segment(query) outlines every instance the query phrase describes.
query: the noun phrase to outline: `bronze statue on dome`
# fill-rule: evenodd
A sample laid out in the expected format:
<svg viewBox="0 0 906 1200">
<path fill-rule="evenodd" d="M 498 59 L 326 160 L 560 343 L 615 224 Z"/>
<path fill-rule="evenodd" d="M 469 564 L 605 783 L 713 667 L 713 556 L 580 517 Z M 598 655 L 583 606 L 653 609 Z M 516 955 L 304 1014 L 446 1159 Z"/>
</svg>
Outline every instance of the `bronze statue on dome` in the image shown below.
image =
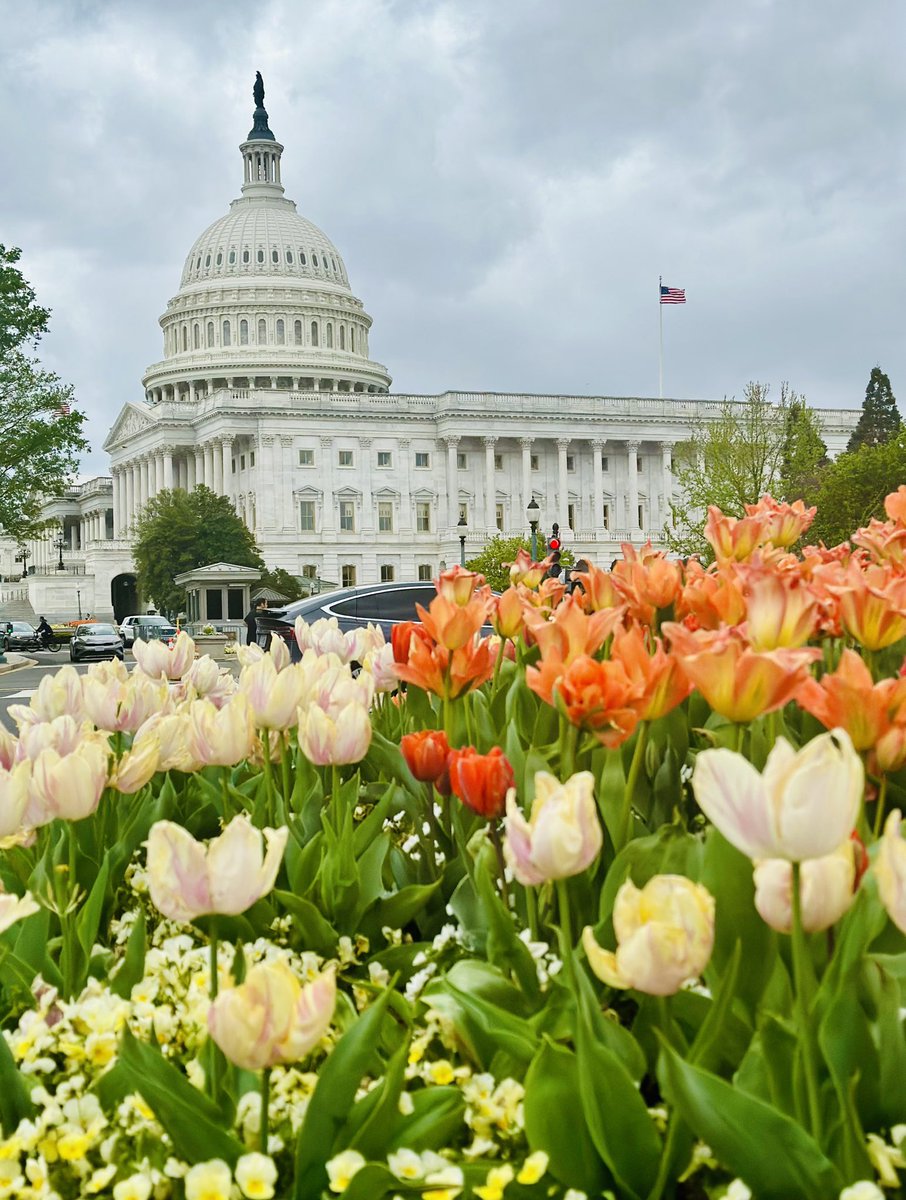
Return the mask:
<svg viewBox="0 0 906 1200">
<path fill-rule="evenodd" d="M 253 98 L 257 108 L 263 108 L 264 104 L 264 86 L 262 76 L 260 72 L 256 72 L 256 77 L 253 89 Z"/>
</svg>

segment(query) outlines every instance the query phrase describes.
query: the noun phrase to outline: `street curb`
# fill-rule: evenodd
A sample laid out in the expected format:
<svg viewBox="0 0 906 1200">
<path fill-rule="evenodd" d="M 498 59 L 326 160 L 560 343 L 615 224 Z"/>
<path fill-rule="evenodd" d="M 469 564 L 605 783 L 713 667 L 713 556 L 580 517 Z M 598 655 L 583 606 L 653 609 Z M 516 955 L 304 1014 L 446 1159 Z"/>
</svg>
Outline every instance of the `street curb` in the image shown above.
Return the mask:
<svg viewBox="0 0 906 1200">
<path fill-rule="evenodd" d="M 14 663 L 4 663 L 0 664 L 0 674 L 10 673 L 23 668 L 39 665 L 37 660 L 26 658 Z"/>
</svg>

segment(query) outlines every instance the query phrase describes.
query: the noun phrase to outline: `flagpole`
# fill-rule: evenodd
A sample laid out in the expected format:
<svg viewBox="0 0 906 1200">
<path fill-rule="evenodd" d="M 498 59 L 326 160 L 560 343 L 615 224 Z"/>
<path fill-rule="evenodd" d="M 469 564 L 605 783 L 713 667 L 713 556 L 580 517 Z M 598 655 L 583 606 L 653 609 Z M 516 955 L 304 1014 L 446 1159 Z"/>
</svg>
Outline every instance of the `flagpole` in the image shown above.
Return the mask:
<svg viewBox="0 0 906 1200">
<path fill-rule="evenodd" d="M 659 398 L 663 398 L 663 309 L 661 287 L 662 289 L 662 276 L 659 275 L 658 294 L 659 326 Z"/>
</svg>

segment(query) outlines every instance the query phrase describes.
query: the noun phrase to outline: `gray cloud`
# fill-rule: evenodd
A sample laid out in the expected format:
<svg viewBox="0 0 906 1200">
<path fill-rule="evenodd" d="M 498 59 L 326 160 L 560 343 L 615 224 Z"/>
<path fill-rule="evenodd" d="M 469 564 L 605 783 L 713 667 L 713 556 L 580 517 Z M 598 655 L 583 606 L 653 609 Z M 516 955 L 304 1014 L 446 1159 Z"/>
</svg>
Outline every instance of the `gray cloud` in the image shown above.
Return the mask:
<svg viewBox="0 0 906 1200">
<path fill-rule="evenodd" d="M 898 270 L 906 251 L 902 216 L 904 79 L 899 62 L 906 18 L 895 0 L 696 3 L 509 0 L 356 0 L 74 3 L 1 3 L 0 120 L 7 170 L 0 196 L 0 239 L 23 246 L 25 270 L 54 314 L 42 358 L 77 388 L 95 448 L 86 468 L 105 466 L 99 447 L 120 405 L 140 395 L 141 371 L 161 354 L 157 317 L 177 287 L 184 257 L 198 233 L 239 193 L 241 141 L 250 126 L 253 71 L 263 70 L 272 127 L 285 145 L 284 182 L 303 213 L 323 227 L 344 255 L 354 288 L 375 320 L 371 351 L 392 370 L 396 390 L 474 389 L 654 395 L 657 388 L 657 277 L 687 289 L 688 305 L 665 311 L 666 393 L 679 396 L 738 394 L 748 379 L 789 380 L 815 404 L 857 407 L 876 362 L 906 391 Z"/>
</svg>

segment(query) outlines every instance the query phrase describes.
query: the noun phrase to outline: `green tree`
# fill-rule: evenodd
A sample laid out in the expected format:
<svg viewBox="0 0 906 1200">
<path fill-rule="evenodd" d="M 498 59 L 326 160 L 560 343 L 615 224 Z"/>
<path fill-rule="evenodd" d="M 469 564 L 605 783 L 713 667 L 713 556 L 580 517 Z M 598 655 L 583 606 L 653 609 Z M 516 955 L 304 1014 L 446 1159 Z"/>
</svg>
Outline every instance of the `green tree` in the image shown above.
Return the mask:
<svg viewBox="0 0 906 1200">
<path fill-rule="evenodd" d="M 698 554 L 707 559 L 712 550 L 701 534 L 708 506 L 716 505 L 729 516 L 743 516 L 746 504 L 754 504 L 766 493 L 785 500 L 801 498 L 796 492 L 810 479 L 816 487 L 821 463 L 827 454 L 816 418 L 803 399 L 783 382 L 778 403 L 770 400 L 769 386 L 753 381 L 746 386 L 742 401 L 724 400 L 716 419 L 694 425 L 691 438 L 675 447 L 673 469 L 679 495 L 671 506 L 674 527 L 665 529 L 665 538 L 670 549 L 682 555 Z"/>
<path fill-rule="evenodd" d="M 285 597 L 289 601 L 299 599 L 307 594 L 299 579 L 282 568 L 276 568 L 263 570 L 260 582 L 257 586 L 269 588 Z"/>
<path fill-rule="evenodd" d="M 141 512 L 134 526 L 135 542 L 133 551 L 140 594 L 152 599 L 160 610 L 172 617 L 186 608 L 186 592 L 174 583 L 174 576 L 200 566 L 216 562 L 227 562 L 262 569 L 264 565 L 251 533 L 235 512 L 230 500 L 200 484 L 190 493 L 181 489 L 163 490 L 150 500 Z"/>
<path fill-rule="evenodd" d="M 489 540 L 479 555 L 467 561 L 466 565 L 469 570 L 481 573 L 494 591 L 504 591 L 509 585 L 508 567 L 515 559 L 520 548 L 531 554 L 531 543 L 528 537 L 505 538 L 498 535 Z M 539 562 L 548 554 L 546 537 L 540 531 L 537 536 L 537 550 Z M 571 551 L 563 547 L 561 551 L 561 563 L 566 571 L 573 563 L 574 559 Z"/>
<path fill-rule="evenodd" d="M 901 430 L 896 437 L 885 443 L 861 446 L 856 451 L 843 453 L 827 467 L 822 476 L 816 499 L 818 511 L 808 537 L 813 541 L 822 540 L 827 546 L 834 546 L 846 540 L 858 528 L 868 523 L 873 516 L 885 520 L 884 498 L 906 480 L 906 430 Z"/>
<path fill-rule="evenodd" d="M 48 498 L 60 495 L 78 467 L 79 454 L 90 447 L 81 432 L 86 416 L 73 408 L 72 389 L 51 372 L 44 370 L 31 352 L 47 328 L 50 312 L 36 303 L 34 291 L 16 267 L 21 251 L 0 245 L 0 411 L 3 415 L 4 430 L 0 445 L 0 526 L 7 535 L 21 541 L 39 532 L 48 523 L 41 520 L 42 505 Z"/>
<path fill-rule="evenodd" d="M 902 424 L 888 376 L 877 366 L 872 369 L 866 391 L 858 424 L 852 434 L 847 447 L 848 452 L 855 451 L 862 445 L 875 446 L 887 443 L 899 433 Z"/>
</svg>

